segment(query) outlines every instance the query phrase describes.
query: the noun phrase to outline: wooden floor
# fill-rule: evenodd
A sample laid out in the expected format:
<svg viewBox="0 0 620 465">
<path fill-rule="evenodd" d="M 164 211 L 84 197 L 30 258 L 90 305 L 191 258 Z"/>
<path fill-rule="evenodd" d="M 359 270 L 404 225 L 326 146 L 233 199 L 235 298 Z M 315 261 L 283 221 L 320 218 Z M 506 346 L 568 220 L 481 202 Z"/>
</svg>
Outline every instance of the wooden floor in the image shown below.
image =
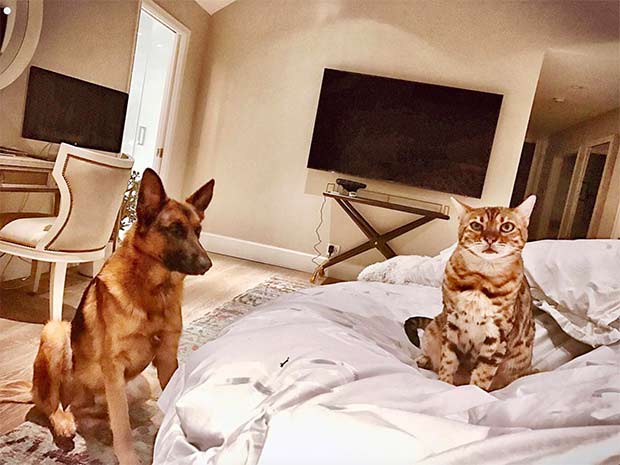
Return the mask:
<svg viewBox="0 0 620 465">
<path fill-rule="evenodd" d="M 39 292 L 34 296 L 30 291 L 30 280 L 0 283 L 0 364 L 0 380 L 31 379 L 32 373 L 32 364 L 37 351 L 39 334 L 48 316 L 48 277 L 43 275 Z M 197 318 L 246 290 L 273 276 L 285 278 L 309 280 L 310 274 L 210 253 L 214 265 L 205 276 L 187 277 L 185 284 L 183 311 L 184 322 L 188 322 Z M 79 275 L 75 269 L 68 272 L 65 294 L 65 305 L 63 309 L 63 319 L 71 320 L 89 279 Z M 22 423 L 31 406 L 15 404 L 0 404 L 0 434 L 4 434 Z"/>
</svg>

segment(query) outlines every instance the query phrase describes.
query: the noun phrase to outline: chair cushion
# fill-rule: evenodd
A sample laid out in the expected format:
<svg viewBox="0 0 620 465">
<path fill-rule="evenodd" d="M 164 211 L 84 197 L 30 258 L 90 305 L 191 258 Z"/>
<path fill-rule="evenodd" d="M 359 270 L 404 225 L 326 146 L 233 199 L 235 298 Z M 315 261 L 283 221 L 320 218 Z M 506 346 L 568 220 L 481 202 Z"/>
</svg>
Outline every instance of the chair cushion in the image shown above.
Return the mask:
<svg viewBox="0 0 620 465">
<path fill-rule="evenodd" d="M 34 247 L 47 233 L 56 220 L 56 217 L 51 217 L 22 218 L 12 221 L 0 229 L 0 240 L 26 246 Z"/>
<path fill-rule="evenodd" d="M 49 213 L 27 212 L 7 212 L 3 213 L 0 213 L 0 229 L 9 223 L 15 220 L 24 218 L 43 217 L 49 217 Z"/>
</svg>

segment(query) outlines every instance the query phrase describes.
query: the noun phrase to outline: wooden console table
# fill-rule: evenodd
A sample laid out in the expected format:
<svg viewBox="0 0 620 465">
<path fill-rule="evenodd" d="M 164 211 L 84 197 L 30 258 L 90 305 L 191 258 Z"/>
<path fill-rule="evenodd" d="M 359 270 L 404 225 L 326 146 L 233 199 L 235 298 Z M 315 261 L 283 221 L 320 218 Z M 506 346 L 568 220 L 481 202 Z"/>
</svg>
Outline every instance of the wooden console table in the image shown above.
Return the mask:
<svg viewBox="0 0 620 465">
<path fill-rule="evenodd" d="M 54 195 L 54 214 L 57 214 L 59 202 L 59 192 L 52 178 L 51 174 L 54 167 L 54 162 L 36 159 L 32 157 L 0 155 L 0 193 L 4 192 L 11 193 L 46 193 Z M 0 214 L 2 210 L 0 207 Z"/>
<path fill-rule="evenodd" d="M 435 219 L 448 220 L 449 216 L 441 212 L 380 200 L 356 196 L 349 196 L 334 192 L 324 192 L 323 196 L 334 199 L 364 234 L 369 239 L 362 244 L 328 259 L 327 261 L 316 268 L 311 280 L 314 283 L 319 276 L 324 276 L 324 270 L 329 267 L 342 262 L 369 250 L 375 247 L 387 260 L 397 255 L 395 251 L 389 246 L 388 242 Z M 408 213 L 419 216 L 418 218 L 383 234 L 379 234 L 376 230 L 352 204 L 357 203 L 386 209 Z"/>
</svg>

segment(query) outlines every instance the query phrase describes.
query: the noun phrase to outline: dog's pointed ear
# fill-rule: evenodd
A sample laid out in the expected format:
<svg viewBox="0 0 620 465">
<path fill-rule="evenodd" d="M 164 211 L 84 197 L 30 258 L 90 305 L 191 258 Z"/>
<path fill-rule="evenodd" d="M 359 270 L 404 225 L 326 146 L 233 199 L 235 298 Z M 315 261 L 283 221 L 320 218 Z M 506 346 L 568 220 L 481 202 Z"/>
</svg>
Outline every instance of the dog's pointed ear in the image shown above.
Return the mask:
<svg viewBox="0 0 620 465">
<path fill-rule="evenodd" d="M 167 200 L 167 196 L 162 183 L 159 177 L 154 170 L 147 168 L 144 172 L 141 180 L 136 211 L 137 213 L 138 223 L 145 226 L 150 225 L 155 219 L 157 215 L 161 210 Z"/>
<path fill-rule="evenodd" d="M 190 196 L 185 201 L 190 204 L 200 211 L 204 212 L 212 200 L 215 182 L 216 180 L 212 179 L 197 190 Z"/>
</svg>

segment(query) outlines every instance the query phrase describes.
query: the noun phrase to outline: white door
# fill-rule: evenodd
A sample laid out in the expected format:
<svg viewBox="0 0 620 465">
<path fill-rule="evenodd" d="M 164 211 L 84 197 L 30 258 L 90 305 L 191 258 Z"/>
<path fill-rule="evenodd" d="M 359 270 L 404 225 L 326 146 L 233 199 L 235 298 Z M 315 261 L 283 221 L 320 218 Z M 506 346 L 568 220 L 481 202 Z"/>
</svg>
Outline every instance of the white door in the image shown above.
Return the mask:
<svg viewBox="0 0 620 465">
<path fill-rule="evenodd" d="M 179 45 L 178 33 L 159 19 L 144 7 L 141 10 L 130 86 L 128 106 L 122 145 L 122 152 L 135 159 L 134 170 L 141 173 L 148 167 L 160 172 L 161 162 L 167 130 L 169 109 Z"/>
</svg>

